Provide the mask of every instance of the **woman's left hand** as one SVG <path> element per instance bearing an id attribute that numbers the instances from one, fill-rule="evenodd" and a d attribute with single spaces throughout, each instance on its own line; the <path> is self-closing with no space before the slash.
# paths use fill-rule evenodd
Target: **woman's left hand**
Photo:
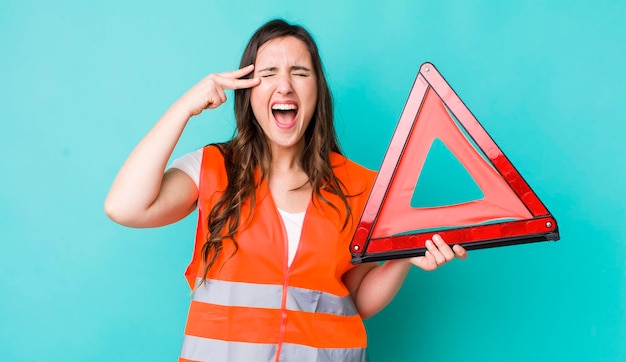
<path id="1" fill-rule="evenodd" d="M 414 265 L 426 271 L 432 271 L 457 257 L 458 258 L 464 260 L 468 257 L 468 253 L 466 249 L 459 245 L 455 245 L 451 247 L 442 239 L 440 235 L 436 234 L 432 238 L 432 240 L 427 240 L 425 244 L 427 250 L 424 256 L 410 258 L 409 261 Z"/>
<path id="2" fill-rule="evenodd" d="M 467 250 L 459 245 L 450 246 L 436 233 L 431 240 L 427 240 L 426 245 L 427 250 L 424 256 L 389 260 L 381 264 L 374 262 L 360 264 L 344 274 L 343 281 L 348 288 L 360 314 L 364 318 L 368 318 L 374 315 L 384 308 L 395 296 L 402 285 L 413 264 L 426 271 L 432 271 L 455 258 L 466 259 L 468 255 Z"/>

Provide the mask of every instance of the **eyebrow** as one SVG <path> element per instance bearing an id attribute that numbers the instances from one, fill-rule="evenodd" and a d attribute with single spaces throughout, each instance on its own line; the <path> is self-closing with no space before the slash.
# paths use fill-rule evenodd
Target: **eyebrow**
<path id="1" fill-rule="evenodd" d="M 290 67 L 290 71 L 301 71 L 312 72 L 312 70 L 304 66 L 300 66 L 296 65 Z M 259 70 L 259 74 L 261 72 L 274 72 L 278 70 L 278 68 L 273 66 L 271 67 L 270 67 Z"/>

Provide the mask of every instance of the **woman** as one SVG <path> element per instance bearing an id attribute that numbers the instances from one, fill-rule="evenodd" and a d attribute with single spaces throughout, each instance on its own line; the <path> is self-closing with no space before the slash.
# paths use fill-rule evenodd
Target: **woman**
<path id="1" fill-rule="evenodd" d="M 351 266 L 348 246 L 376 174 L 341 156 L 334 128 L 332 102 L 316 44 L 306 29 L 276 19 L 260 27 L 247 44 L 238 70 L 207 76 L 176 101 L 133 151 L 118 173 L 105 202 L 106 214 L 117 223 L 133 227 L 157 227 L 180 220 L 198 208 L 199 218 L 194 255 L 186 273 L 194 294 L 189 313 L 180 361 L 365 361 L 366 337 L 362 319 L 374 315 L 388 304 L 398 291 L 412 264 L 430 271 L 456 257 L 464 259 L 468 253 L 458 245 L 451 249 L 437 234 L 427 244 L 428 253 L 423 257 Z M 225 89 L 234 89 L 237 132 L 232 141 L 207 147 L 178 159 L 166 172 L 166 165 L 187 121 L 204 110 L 217 108 L 226 102 Z"/>

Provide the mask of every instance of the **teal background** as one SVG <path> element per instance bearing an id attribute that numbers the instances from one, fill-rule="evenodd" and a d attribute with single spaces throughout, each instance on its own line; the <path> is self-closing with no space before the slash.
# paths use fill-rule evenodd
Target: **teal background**
<path id="1" fill-rule="evenodd" d="M 317 38 L 335 98 L 338 130 L 347 156 L 377 170 L 420 64 L 426 60 L 434 63 L 560 222 L 561 241 L 474 251 L 466 262 L 454 262 L 432 273 L 413 269 L 395 300 L 381 313 L 367 321 L 371 361 L 626 361 L 626 241 L 624 180 L 626 72 L 626 1 L 401 1 L 391 2 L 333 1 L 133 1 L 3 0 L 0 4 L 0 146 L 3 162 L 0 180 L 0 361 L 173 361 L 178 356 L 190 294 L 182 274 L 191 254 L 196 215 L 170 226 L 148 230 L 129 229 L 110 222 L 103 213 L 103 201 L 116 172 L 129 152 L 173 101 L 206 74 L 235 69 L 248 36 L 265 21 L 278 16 L 306 25 Z M 233 129 L 231 104 L 193 119 L 173 155 L 177 156 L 210 142 L 228 139 Z M 439 192 L 445 192 L 446 168 L 437 170 L 442 181 Z"/>

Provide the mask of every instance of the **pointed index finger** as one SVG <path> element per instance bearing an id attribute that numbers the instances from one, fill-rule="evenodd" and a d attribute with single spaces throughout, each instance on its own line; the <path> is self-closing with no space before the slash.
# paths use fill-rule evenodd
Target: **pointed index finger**
<path id="1" fill-rule="evenodd" d="M 240 89 L 251 88 L 256 86 L 261 83 L 259 78 L 252 78 L 250 79 L 231 79 L 226 86 L 226 88 L 231 89 Z"/>
<path id="2" fill-rule="evenodd" d="M 224 72 L 218 75 L 231 78 L 241 78 L 251 73 L 254 69 L 254 63 L 236 70 Z"/>

